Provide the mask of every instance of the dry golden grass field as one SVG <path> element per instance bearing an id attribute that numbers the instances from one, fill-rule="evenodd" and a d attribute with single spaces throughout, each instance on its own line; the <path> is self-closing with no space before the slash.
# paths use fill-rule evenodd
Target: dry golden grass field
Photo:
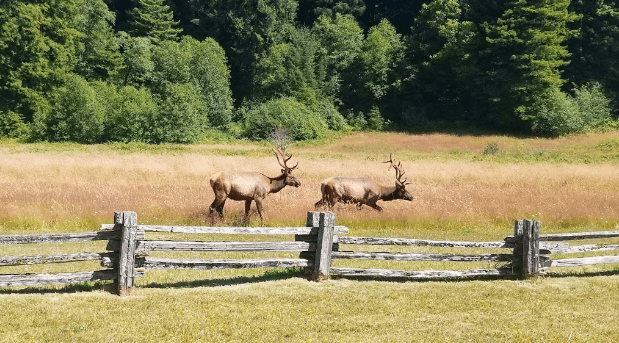
<path id="1" fill-rule="evenodd" d="M 0 289 L 0 342 L 254 342 L 510 342 L 539 341 L 614 342 L 619 340 L 616 324 L 619 319 L 619 269 L 612 265 L 602 268 L 582 268 L 566 274 L 532 280 L 438 282 L 390 282 L 335 280 L 316 283 L 282 270 L 212 271 L 148 271 L 131 297 L 119 298 L 106 291 L 106 285 L 94 284 L 72 287 Z M 443 134 L 357 133 L 318 142 L 291 145 L 287 150 L 300 165 L 295 174 L 303 184 L 298 188 L 288 187 L 264 200 L 265 224 L 253 212 L 251 226 L 304 226 L 306 213 L 320 197 L 320 181 L 331 176 L 367 176 L 385 185 L 393 185 L 395 172 L 383 163 L 390 155 L 402 162 L 414 201 L 379 202 L 385 211 L 379 213 L 365 206 L 360 212 L 351 205 L 336 205 L 336 224 L 349 226 L 351 236 L 401 237 L 495 242 L 512 233 L 513 219 L 540 219 L 543 233 L 583 231 L 619 230 L 619 131 L 550 140 L 501 136 L 463 136 Z M 234 142 L 152 146 L 137 144 L 82 145 L 70 144 L 22 144 L 0 141 L 0 234 L 14 234 L 95 231 L 103 223 L 111 223 L 114 211 L 135 210 L 140 224 L 209 225 L 208 207 L 214 198 L 208 178 L 219 170 L 256 171 L 275 177 L 280 169 L 269 144 Z M 52 245 L 0 246 L 2 256 L 64 253 L 73 249 L 101 250 L 99 245 L 88 243 Z M 228 200 L 225 208 L 226 220 L 215 225 L 240 225 L 243 203 Z M 0 269 L 0 273 L 65 271 L 48 265 Z M 441 268 L 432 263 L 413 268 Z"/>

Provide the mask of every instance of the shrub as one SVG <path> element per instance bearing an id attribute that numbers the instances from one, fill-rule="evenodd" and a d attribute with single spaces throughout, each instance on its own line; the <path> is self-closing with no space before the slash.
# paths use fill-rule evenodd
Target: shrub
<path id="1" fill-rule="evenodd" d="M 201 95 L 198 88 L 189 82 L 185 84 L 170 84 L 165 87 L 161 98 L 158 102 L 159 108 L 159 113 L 154 121 L 151 131 L 153 143 L 169 142 L 174 143 L 191 143 L 197 140 L 208 125 L 208 119 L 203 104 Z"/>
<path id="2" fill-rule="evenodd" d="M 533 125 L 532 127 L 534 132 L 556 136 L 582 132 L 610 125 L 612 121 L 610 105 L 610 100 L 604 96 L 600 84 L 587 84 L 575 89 L 574 90 L 574 97 L 564 93 L 557 89 L 550 89 L 541 96 L 534 99 L 532 108 L 534 115 L 525 118 L 530 118 Z"/>
<path id="3" fill-rule="evenodd" d="M 96 83 L 94 86 L 97 91 L 100 103 L 103 103 L 108 114 L 105 123 L 104 136 L 104 140 L 110 141 L 131 142 L 153 142 L 152 129 L 155 125 L 157 119 L 158 111 L 157 105 L 148 89 L 129 86 L 123 87 L 117 91 L 115 87 L 106 83 Z"/>
<path id="4" fill-rule="evenodd" d="M 103 132 L 105 115 L 105 106 L 98 101 L 96 92 L 85 79 L 76 75 L 68 75 L 63 86 L 53 91 L 51 95 L 51 108 L 49 113 L 43 112 L 36 113 L 35 126 L 39 131 L 37 138 L 52 141 L 72 141 L 82 143 L 92 143 L 101 141 Z"/>
<path id="5" fill-rule="evenodd" d="M 552 88 L 542 95 L 535 98 L 531 107 L 531 112 L 536 114 L 529 116 L 523 116 L 523 119 L 530 119 L 532 124 L 532 131 L 538 133 L 546 135 L 557 136 L 580 132 L 584 131 L 584 123 L 581 112 L 576 102 L 573 98 L 557 89 Z"/>
<path id="6" fill-rule="evenodd" d="M 29 130 L 28 126 L 24 123 L 22 117 L 17 113 L 10 111 L 5 112 L 0 110 L 0 137 L 19 138 L 26 138 L 29 134 Z"/>
<path id="7" fill-rule="evenodd" d="M 385 122 L 380 111 L 377 106 L 372 106 L 372 107 L 368 114 L 367 121 L 367 125 L 366 129 L 379 131 L 384 129 L 385 125 Z"/>
<path id="8" fill-rule="evenodd" d="M 574 98 L 583 116 L 583 123 L 586 129 L 591 129 L 603 127 L 609 125 L 612 120 L 611 115 L 610 100 L 605 96 L 599 83 L 588 83 L 574 89 Z"/>
<path id="9" fill-rule="evenodd" d="M 276 127 L 285 126 L 289 128 L 291 136 L 295 140 L 304 140 L 322 138 L 327 129 L 327 125 L 321 116 L 313 112 L 306 106 L 302 104 L 292 97 L 285 97 L 271 100 L 257 106 L 246 113 L 246 137 L 258 140 L 267 139 L 269 135 Z"/>
<path id="10" fill-rule="evenodd" d="M 345 119 L 331 102 L 327 100 L 322 100 L 317 106 L 316 110 L 325 121 L 327 125 L 330 130 L 339 131 L 343 131 L 349 129 L 349 127 Z"/>

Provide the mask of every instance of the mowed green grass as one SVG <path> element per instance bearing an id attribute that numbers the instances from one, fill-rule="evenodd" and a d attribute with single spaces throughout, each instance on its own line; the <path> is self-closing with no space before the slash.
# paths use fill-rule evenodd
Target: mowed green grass
<path id="1" fill-rule="evenodd" d="M 263 269 L 205 271 L 177 270 L 147 270 L 144 278 L 136 279 L 134 293 L 126 297 L 115 296 L 110 282 L 65 286 L 0 288 L 0 342 L 405 342 L 519 342 L 536 341 L 619 342 L 616 326 L 619 315 L 619 267 L 613 265 L 549 270 L 548 275 L 531 280 L 397 282 L 343 280 L 311 281 L 299 270 Z M 439 135 L 406 136 L 402 134 L 362 133 L 338 140 L 294 146 L 294 156 L 304 158 L 302 166 L 306 168 L 320 159 L 356 161 L 361 169 L 374 164 L 391 151 L 410 164 L 417 159 L 470 162 L 472 170 L 480 165 L 530 164 L 533 170 L 550 164 L 583 166 L 589 164 L 614 168 L 619 161 L 619 153 L 616 149 L 617 133 L 573 137 L 557 140 L 518 139 L 506 137 L 447 137 Z M 473 216 L 455 213 L 449 216 L 414 217 L 398 215 L 394 202 L 381 215 L 339 206 L 336 224 L 349 226 L 351 236 L 399 237 L 442 240 L 477 241 L 499 241 L 513 233 L 513 224 L 506 214 Z M 221 144 L 190 146 L 14 144 L 10 142 L 0 146 L 5 155 L 57 156 L 64 161 L 101 154 L 112 160 L 124 156 L 198 154 L 208 156 L 252 156 L 269 157 L 269 150 L 258 144 Z M 0 219 L 0 234 L 95 231 L 102 222 L 111 223 L 111 213 L 89 214 L 83 209 L 73 218 L 49 214 L 33 217 L 15 208 Z M 619 219 L 610 210 L 592 212 L 606 215 L 563 217 L 542 212 L 542 233 L 619 230 Z M 343 267 L 407 269 L 411 270 L 493 268 L 500 265 L 486 262 L 460 263 L 333 260 L 333 266 Z M 105 250 L 105 242 L 23 245 L 0 245 L 0 256 L 97 252 Z M 97 261 L 64 264 L 0 267 L 0 273 L 55 273 L 103 269 Z M 472 254 L 509 252 L 499 249 L 453 249 L 422 247 L 345 246 L 341 250 Z M 184 213 L 175 215 L 174 208 L 185 203 L 177 201 L 159 218 L 153 213 L 138 213 L 140 222 L 149 224 L 204 225 L 203 220 Z M 297 253 L 228 253 L 156 252 L 152 257 L 203 258 L 297 257 Z M 254 236 L 214 237 L 178 235 L 181 240 L 283 240 L 292 237 L 258 237 Z M 38 182 L 51 182 L 43 177 L 24 183 L 24 200 L 17 194 L 7 196 L 28 206 L 38 200 L 26 192 Z M 300 226 L 305 220 L 273 215 L 268 226 Z M 85 184 L 79 191 L 99 186 L 102 176 L 77 174 L 73 176 Z M 52 197 L 51 206 L 81 208 L 70 196 Z M 596 187 L 615 187 L 616 181 L 606 179 L 592 183 Z M 501 151 L 484 155 L 483 150 L 489 143 L 496 143 Z M 175 235 L 146 233 L 148 239 L 174 239 Z M 600 243 L 619 244 L 619 239 L 582 241 L 576 244 Z M 227 224 L 239 224 L 238 212 L 228 214 Z M 61 166 L 54 175 L 68 173 Z M 251 226 L 261 225 L 258 219 L 252 219 Z M 430 186 L 443 180 L 428 179 Z M 554 187 L 544 187 L 542 192 L 552 192 Z M 593 206 L 603 207 L 603 198 Z M 154 180 L 167 185 L 166 178 Z M 60 187 L 51 189 L 63 195 Z M 8 180 L 21 180 L 17 175 Z"/>
<path id="2" fill-rule="evenodd" d="M 130 296 L 121 298 L 102 291 L 92 291 L 76 293 L 0 294 L 0 340 L 4 342 L 38 341 L 55 342 L 340 342 L 563 342 L 616 342 L 619 338 L 616 324 L 619 319 L 619 276 L 544 278 L 527 281 L 409 282 L 403 283 L 367 281 L 333 280 L 318 283 L 295 277 L 278 280 L 255 280 L 231 285 L 170 288 L 139 288 Z"/>

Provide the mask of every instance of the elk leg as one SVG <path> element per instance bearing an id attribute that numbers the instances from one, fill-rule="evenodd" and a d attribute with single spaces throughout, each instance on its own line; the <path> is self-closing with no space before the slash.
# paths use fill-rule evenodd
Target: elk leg
<path id="1" fill-rule="evenodd" d="M 368 203 L 367 205 L 371 207 L 380 212 L 384 211 L 383 210 L 382 207 L 381 207 L 375 203 Z"/>
<path id="2" fill-rule="evenodd" d="M 332 210 L 337 202 L 341 199 L 334 196 L 330 196 L 332 197 L 329 197 L 328 202 L 329 206 L 329 210 Z"/>
<path id="3" fill-rule="evenodd" d="M 325 206 L 327 203 L 326 197 L 324 195 L 319 201 L 315 203 L 315 209 L 317 209 L 322 206 Z"/>
<path id="4" fill-rule="evenodd" d="M 256 206 L 260 217 L 261 221 L 263 221 L 262 206 L 262 199 L 255 198 L 254 201 L 256 202 Z"/>
<path id="5" fill-rule="evenodd" d="M 245 219 L 246 223 L 248 221 L 251 205 L 252 200 L 246 200 L 245 203 Z"/>
<path id="6" fill-rule="evenodd" d="M 219 214 L 220 218 L 224 219 L 223 218 L 223 210 L 226 199 L 225 198 L 221 201 L 218 201 L 218 199 L 215 199 L 209 208 L 210 212 L 211 215 L 214 210 Z"/>

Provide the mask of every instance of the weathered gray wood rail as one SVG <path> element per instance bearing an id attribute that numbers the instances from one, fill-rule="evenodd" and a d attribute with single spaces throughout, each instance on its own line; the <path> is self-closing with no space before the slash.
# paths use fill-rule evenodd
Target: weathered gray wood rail
<path id="1" fill-rule="evenodd" d="M 389 238 L 361 237 L 339 237 L 339 244 L 385 245 L 402 246 L 421 246 L 463 248 L 497 248 L 512 249 L 512 254 L 444 254 L 410 253 L 362 252 L 334 252 L 332 258 L 339 259 L 395 260 L 400 261 L 430 261 L 473 262 L 483 261 L 494 262 L 510 262 L 506 265 L 492 269 L 444 270 L 413 271 L 409 270 L 371 269 L 345 268 L 331 268 L 331 275 L 338 277 L 404 279 L 433 279 L 483 277 L 505 277 L 510 276 L 532 277 L 539 273 L 540 263 L 543 267 L 548 261 L 545 257 L 540 257 L 539 222 L 528 220 L 515 221 L 514 234 L 499 242 L 474 242 L 440 241 L 417 239 Z M 551 244 L 543 247 L 550 248 Z M 543 248 L 541 252 L 547 252 Z"/>
<path id="2" fill-rule="evenodd" d="M 335 277 L 350 278 L 394 279 L 426 279 L 464 278 L 479 277 L 500 277 L 513 276 L 518 275 L 510 269 L 482 269 L 460 270 L 429 270 L 423 271 L 401 270 L 377 269 L 338 268 L 331 268 L 331 275 Z"/>
<path id="3" fill-rule="evenodd" d="M 449 261 L 472 262 L 484 261 L 495 262 L 510 262 L 513 254 L 481 254 L 477 255 L 439 254 L 409 253 L 393 253 L 371 252 L 332 252 L 332 259 L 349 259 L 382 260 L 409 261 Z"/>
<path id="4" fill-rule="evenodd" d="M 0 244 L 22 244 L 45 243 L 54 243 L 77 242 L 101 240 L 120 239 L 120 231 L 113 231 L 101 231 L 77 233 L 55 234 L 42 234 L 20 235 L 0 235 Z"/>
<path id="5" fill-rule="evenodd" d="M 422 271 L 369 268 L 365 269 L 357 268 L 350 268 L 332 267 L 329 274 L 334 277 L 349 278 L 394 279 L 404 280 L 458 278 L 513 276 L 517 274 L 512 268 L 458 270 L 430 270 Z M 339 251 L 332 254 L 333 259 L 391 260 L 398 261 L 425 261 L 476 262 L 480 261 L 497 262 L 512 262 L 513 254 L 445 254 L 411 253 L 365 252 Z M 461 248 L 513 248 L 514 244 L 503 242 L 475 242 L 441 241 L 418 239 L 363 237 L 339 237 L 339 244 L 378 246 L 376 245 L 438 247 Z"/>
<path id="6" fill-rule="evenodd" d="M 591 252 L 615 251 L 619 250 L 619 245 L 615 244 L 591 244 L 572 246 L 567 243 L 559 243 L 550 250 L 550 257 L 548 261 L 541 269 L 546 270 L 551 267 L 571 267 L 606 264 L 619 264 L 619 256 L 612 255 L 552 259 L 552 254 L 569 254 Z M 560 234 L 548 234 L 540 235 L 540 241 L 562 241 L 581 240 L 607 238 L 614 238 L 619 237 L 619 231 L 599 231 L 595 232 L 564 233 Z"/>
<path id="7" fill-rule="evenodd" d="M 306 268 L 313 267 L 313 261 L 301 258 L 297 259 L 287 258 L 289 259 L 228 259 L 230 260 L 220 259 L 205 260 L 197 259 L 179 259 L 157 258 L 137 258 L 137 268 L 154 269 L 232 269 L 255 268 L 281 268 L 302 267 Z"/>
<path id="8" fill-rule="evenodd" d="M 50 285 L 61 285 L 91 281 L 120 280 L 119 265 L 121 251 L 120 247 L 123 240 L 123 233 L 128 230 L 124 229 L 128 223 L 125 219 L 137 218 L 134 212 L 116 212 L 114 215 L 115 223 L 104 230 L 91 232 L 52 234 L 4 235 L 0 236 L 0 245 L 15 244 L 38 244 L 45 243 L 54 244 L 71 242 L 108 241 L 108 251 L 102 252 L 81 252 L 57 255 L 4 256 L 0 256 L 0 266 L 13 266 L 54 263 L 68 263 L 72 262 L 97 260 L 101 261 L 101 266 L 108 269 L 92 271 L 83 271 L 71 273 L 43 274 L 0 274 L 0 287 Z M 131 277 L 139 277 L 143 274 L 130 270 Z M 134 238 L 143 240 L 144 234 L 138 232 Z"/>
<path id="9" fill-rule="evenodd" d="M 532 220 L 515 221 L 514 235 L 497 242 L 463 242 L 401 238 L 357 237 L 341 236 L 349 231 L 346 226 L 334 226 L 335 214 L 327 212 L 308 212 L 305 227 L 221 227 L 138 225 L 136 212 L 114 212 L 114 224 L 102 224 L 99 231 L 75 233 L 23 235 L 0 235 L 0 245 L 78 242 L 102 240 L 108 242 L 105 252 L 81 252 L 56 255 L 0 256 L 0 266 L 13 266 L 98 260 L 105 269 L 72 273 L 44 274 L 0 274 L 0 287 L 19 286 L 56 285 L 94 281 L 115 280 L 118 294 L 127 294 L 131 292 L 135 278 L 144 276 L 144 269 L 228 269 L 251 268 L 305 268 L 311 271 L 314 279 L 319 280 L 330 277 L 417 280 L 489 277 L 534 277 L 550 267 L 568 267 L 603 264 L 619 264 L 619 255 L 597 256 L 551 259 L 551 255 L 590 252 L 619 251 L 619 244 L 590 244 L 571 246 L 564 241 L 619 237 L 619 231 L 586 232 L 559 234 L 540 234 L 540 223 Z M 332 267 L 331 259 L 347 259 L 405 261 L 466 262 L 495 262 L 503 266 L 491 269 L 447 270 L 396 270 L 369 268 L 365 269 Z M 472 248 L 511 249 L 511 253 L 459 254 L 443 254 L 396 252 L 339 251 L 340 244 L 378 246 L 383 245 L 458 248 Z M 150 257 L 149 253 L 154 251 L 235 252 L 299 252 L 299 258 L 203 259 Z M 294 241 L 251 241 L 228 242 L 146 239 L 144 232 L 228 235 L 289 235 L 294 237 Z"/>
<path id="10" fill-rule="evenodd" d="M 197 226 L 171 226 L 149 225 L 137 225 L 137 229 L 146 232 L 181 233 L 212 234 L 234 234 L 247 235 L 251 234 L 258 235 L 317 235 L 320 227 L 313 227 L 309 226 L 305 227 L 219 227 Z M 347 226 L 334 226 L 334 234 L 343 234 L 348 232 Z M 112 230 L 115 226 L 112 224 L 101 224 L 101 230 Z"/>
<path id="11" fill-rule="evenodd" d="M 464 247 L 487 248 L 512 248 L 513 246 L 504 241 L 490 242 L 469 242 L 447 241 L 441 241 L 417 239 L 393 238 L 367 237 L 348 237 L 339 237 L 339 243 L 344 244 L 382 245 L 422 246 L 447 247 Z"/>
<path id="12" fill-rule="evenodd" d="M 223 242 L 201 241 L 145 240 L 139 241 L 136 248 L 136 253 L 143 255 L 153 251 L 189 251 L 212 252 L 216 251 L 269 252 L 300 252 L 300 257 L 295 259 L 287 258 L 226 259 L 184 259 L 141 257 L 136 258 L 136 264 L 138 268 L 151 269 L 209 269 L 295 267 L 312 268 L 314 277 L 321 278 L 328 274 L 331 252 L 333 248 L 334 234 L 342 234 L 348 231 L 347 227 L 334 225 L 335 216 L 331 213 L 319 212 L 309 212 L 307 218 L 305 227 L 279 227 L 275 228 L 257 227 L 217 227 L 136 225 L 136 229 L 152 232 L 187 233 L 194 234 L 253 235 L 293 235 L 296 241 L 258 242 Z M 101 229 L 108 229 L 111 225 L 103 225 Z"/>

